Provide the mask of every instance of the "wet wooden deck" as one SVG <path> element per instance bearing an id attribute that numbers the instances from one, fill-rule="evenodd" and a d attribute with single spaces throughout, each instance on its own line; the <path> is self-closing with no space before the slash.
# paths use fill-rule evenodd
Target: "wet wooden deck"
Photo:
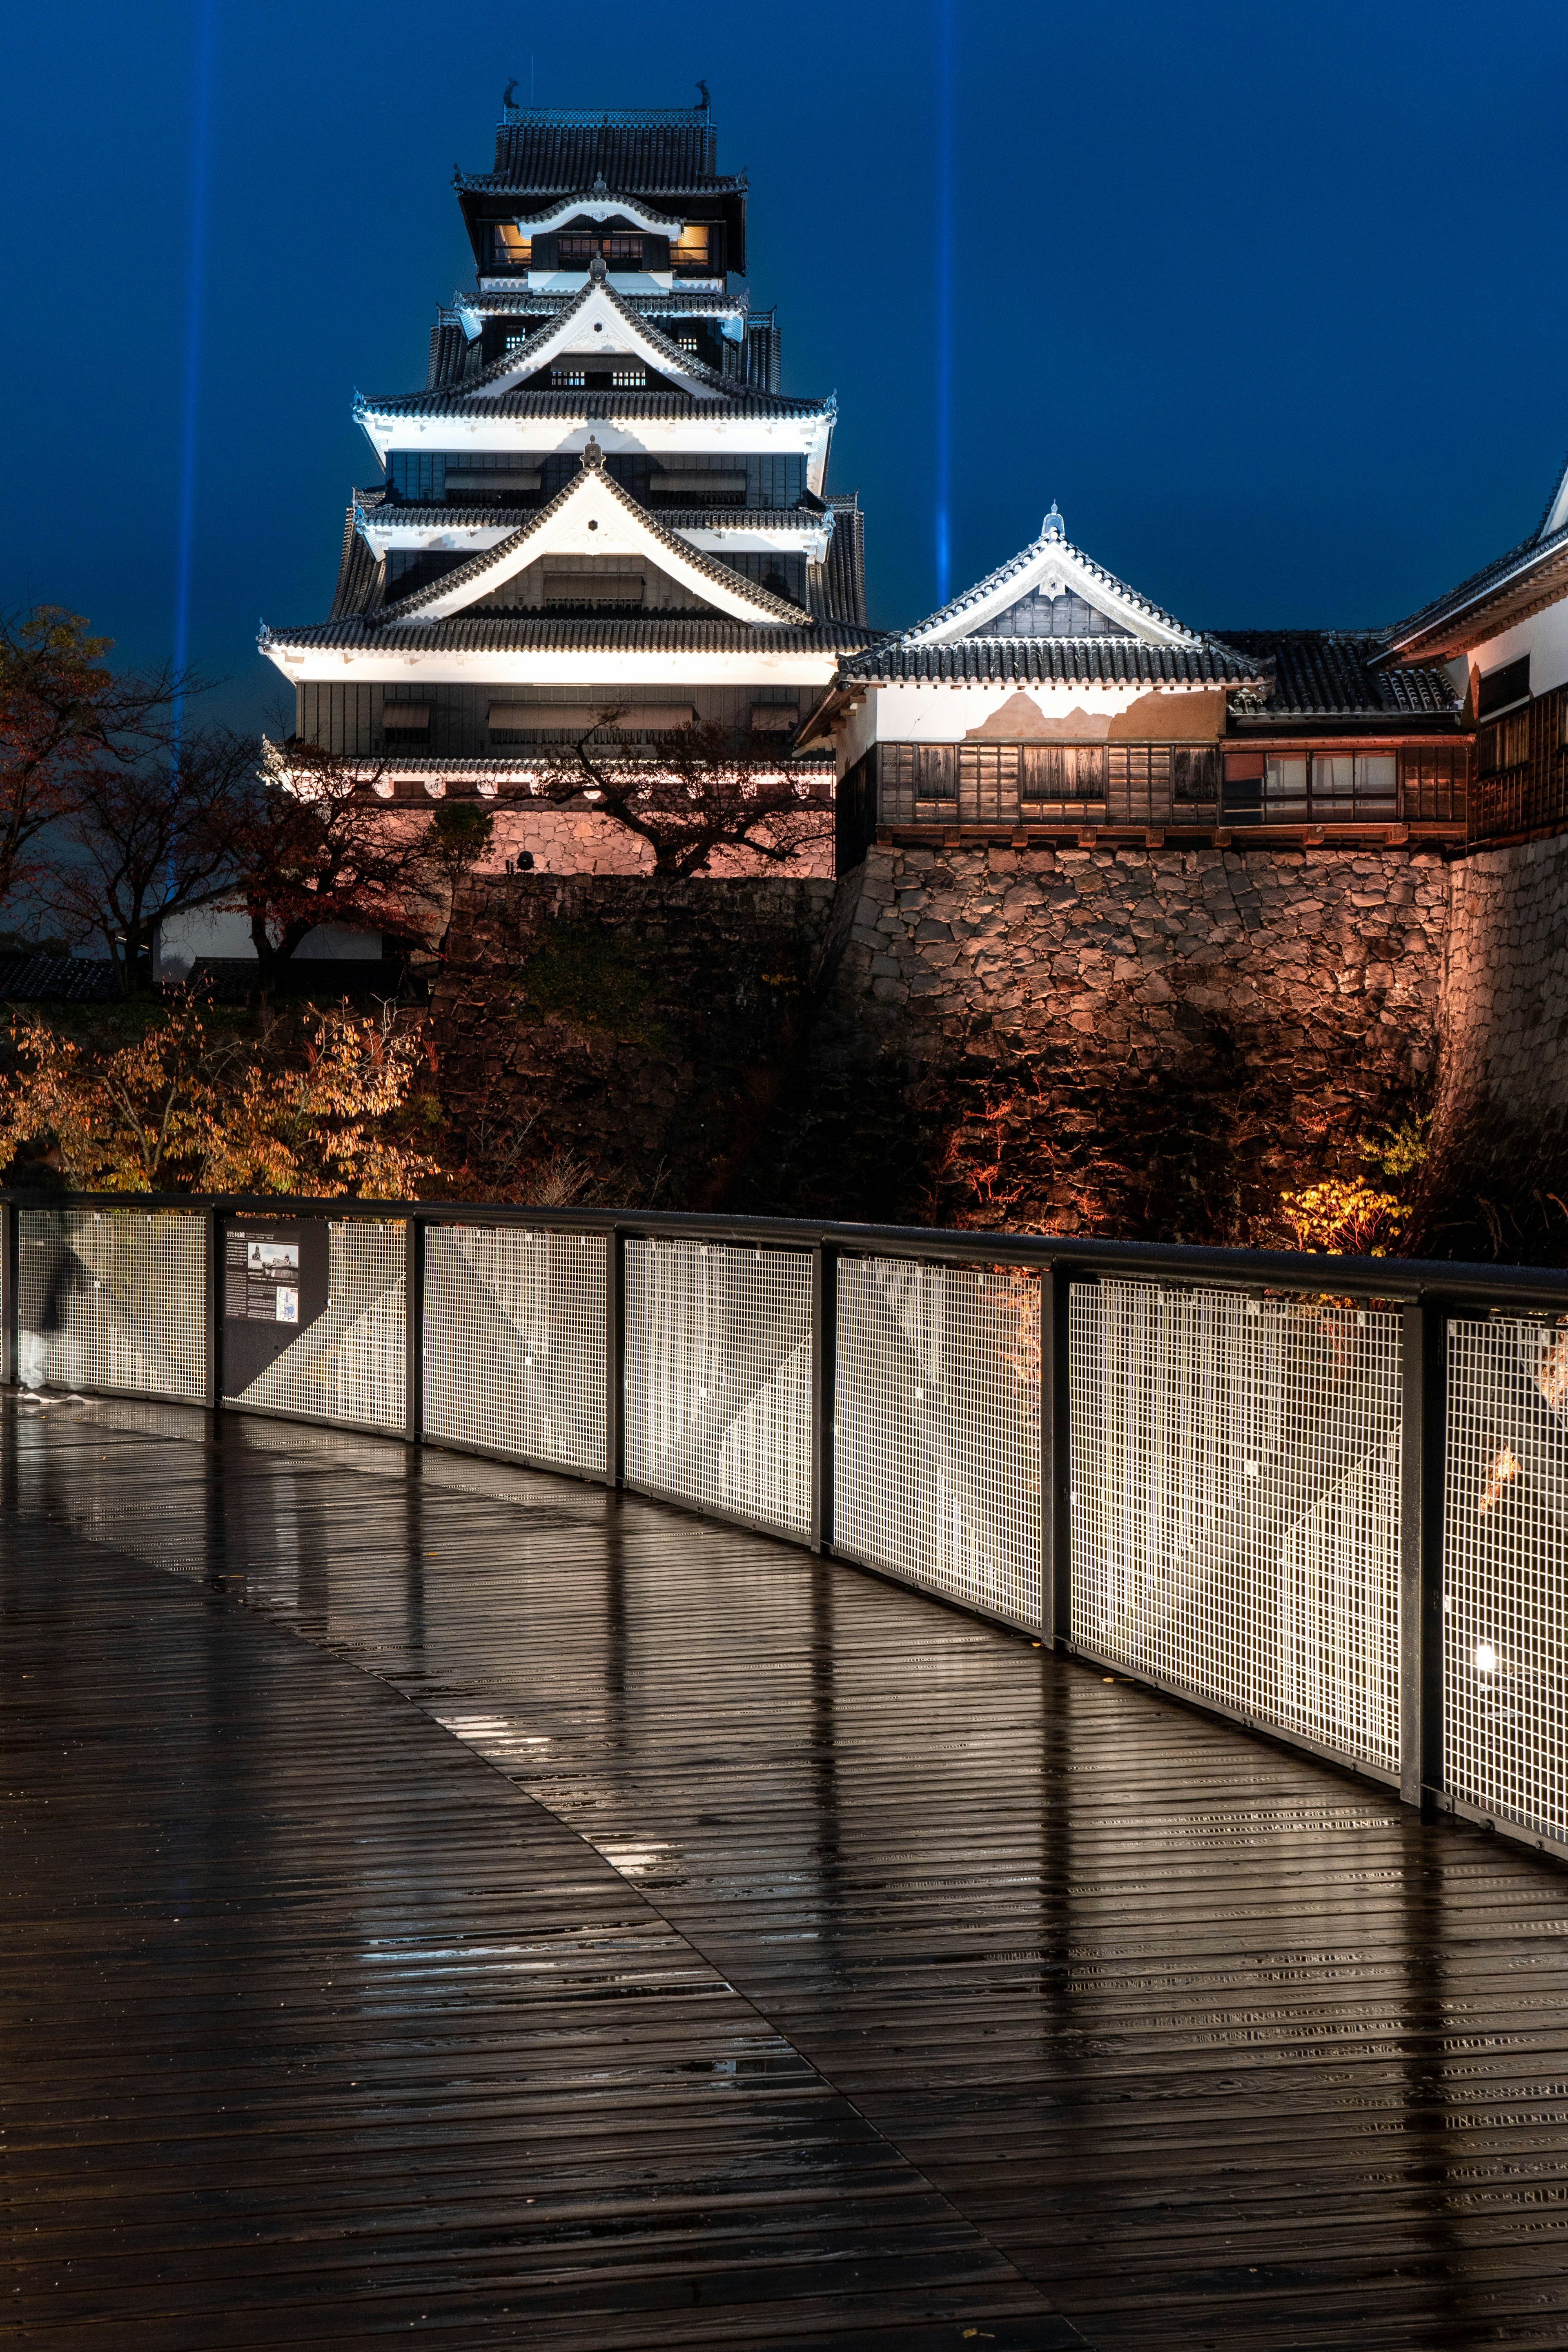
<path id="1" fill-rule="evenodd" d="M 5 1813 L 3 2002 L 7 2340 L 79 2347 L 342 2347 L 426 2334 L 443 2345 L 1004 2352 L 1568 2346 L 1568 1874 L 1459 1826 L 1423 1827 L 1373 1790 L 853 1570 L 643 1502 L 531 1474 L 268 1423 L 106 1402 L 6 1418 L 0 1529 Z"/>

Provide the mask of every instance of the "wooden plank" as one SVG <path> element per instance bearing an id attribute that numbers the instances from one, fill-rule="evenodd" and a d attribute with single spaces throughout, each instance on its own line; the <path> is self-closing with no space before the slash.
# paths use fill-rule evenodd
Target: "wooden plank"
<path id="1" fill-rule="evenodd" d="M 551 2343 L 963 2346 L 963 2326 L 1061 2329 L 1031 2292 L 1101 2348 L 1452 2352 L 1483 2342 L 1568 2346 L 1568 1875 L 1452 1822 L 1426 1823 L 1363 1784 L 853 1570 L 627 1496 L 427 1452 L 231 1417 L 215 1449 L 196 1414 L 107 1403 L 28 1427 L 8 1459 L 7 1503 L 50 1543 L 5 1556 L 13 1739 L 44 1680 L 28 1784 L 64 1810 L 41 1877 L 0 1920 L 6 1982 L 47 2007 L 7 2094 L 41 2270 L 74 2252 L 80 2315 L 172 2311 L 185 2341 L 324 2338 L 438 2310 L 444 2330 L 548 2329 Z M 168 1916 L 176 1867 L 203 1901 L 200 1951 Z M 215 1572 L 246 1574 L 245 1610 L 209 1598 Z"/>

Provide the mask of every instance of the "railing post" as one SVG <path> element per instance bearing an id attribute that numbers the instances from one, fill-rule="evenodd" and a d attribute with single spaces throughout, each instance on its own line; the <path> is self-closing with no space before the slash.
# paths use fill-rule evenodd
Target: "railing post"
<path id="1" fill-rule="evenodd" d="M 811 1548 L 817 1553 L 831 1550 L 833 1541 L 834 1459 L 836 1394 L 837 1250 L 834 1245 L 819 1242 L 813 1246 L 811 1260 Z"/>
<path id="2" fill-rule="evenodd" d="M 417 1213 L 410 1213 L 405 1225 L 405 1438 L 409 1444 L 419 1444 L 424 1437 L 424 1363 L 426 1227 Z"/>
<path id="3" fill-rule="evenodd" d="M 1402 1307 L 1402 1449 L 1399 1640 L 1400 1793 L 1404 1801 L 1419 1807 L 1442 1790 L 1444 1780 L 1444 1522 L 1448 1308 L 1443 1300 L 1425 1297 Z"/>
<path id="4" fill-rule="evenodd" d="M 223 1393 L 222 1367 L 222 1344 L 226 1293 L 224 1220 L 220 1210 L 210 1202 L 204 1211 L 204 1322 L 205 1343 L 204 1405 L 213 1412 L 221 1408 Z"/>
<path id="5" fill-rule="evenodd" d="M 1040 1414 L 1043 1563 L 1041 1631 L 1046 1645 L 1062 1649 L 1069 1645 L 1071 1629 L 1070 1364 L 1068 1349 L 1070 1278 L 1066 1267 L 1046 1266 L 1040 1275 Z"/>
<path id="6" fill-rule="evenodd" d="M 617 1225 L 609 1234 L 605 1297 L 605 1482 L 616 1489 L 625 1485 L 625 1232 Z"/>

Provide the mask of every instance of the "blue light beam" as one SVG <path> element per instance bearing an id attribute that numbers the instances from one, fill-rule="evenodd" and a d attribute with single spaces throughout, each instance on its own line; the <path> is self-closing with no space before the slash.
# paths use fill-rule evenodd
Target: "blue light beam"
<path id="1" fill-rule="evenodd" d="M 180 502 L 176 559 L 174 647 L 174 695 L 172 715 L 175 760 L 177 763 L 184 711 L 184 677 L 188 668 L 198 458 L 200 374 L 202 345 L 215 57 L 217 21 L 216 0 L 195 0 L 195 52 L 193 100 L 190 225 L 185 314 L 186 335 Z"/>
<path id="2" fill-rule="evenodd" d="M 954 127 L 953 99 L 955 0 L 937 0 L 936 51 L 937 91 L 935 257 L 936 260 L 935 538 L 936 604 L 946 604 L 952 593 L 951 522 L 952 395 L 952 199 Z"/>

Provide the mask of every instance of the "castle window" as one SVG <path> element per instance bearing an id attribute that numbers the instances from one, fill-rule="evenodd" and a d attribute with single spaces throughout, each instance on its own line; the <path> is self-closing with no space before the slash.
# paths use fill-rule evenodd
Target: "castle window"
<path id="1" fill-rule="evenodd" d="M 1528 707 L 1481 730 L 1478 741 L 1478 764 L 1480 774 L 1488 775 L 1527 763 L 1530 755 L 1529 738 L 1530 716 Z"/>
<path id="2" fill-rule="evenodd" d="M 559 364 L 552 366 L 551 380 L 552 387 L 561 388 L 584 387 L 586 381 L 585 369 L 580 364 Z"/>
<path id="3" fill-rule="evenodd" d="M 647 387 L 647 372 L 645 367 L 639 364 L 623 364 L 613 367 L 611 379 L 613 387 L 620 389 Z"/>
<path id="4" fill-rule="evenodd" d="M 624 272 L 642 270 L 644 239 L 639 236 L 617 234 L 590 235 L 563 233 L 557 240 L 557 262 L 562 269 L 586 269 L 595 257 L 602 257 L 609 269 Z"/>
<path id="5" fill-rule="evenodd" d="M 1477 716 L 1484 719 L 1530 698 L 1530 656 L 1525 656 L 1480 677 L 1477 690 Z"/>
<path id="6" fill-rule="evenodd" d="M 562 558 L 545 560 L 542 574 L 542 602 L 548 607 L 601 606 L 641 606 L 646 597 L 646 576 L 640 558 Z"/>
<path id="7" fill-rule="evenodd" d="M 531 257 L 531 240 L 525 236 L 515 223 L 495 223 L 491 229 L 491 249 L 494 262 L 500 267 L 528 267 Z"/>

